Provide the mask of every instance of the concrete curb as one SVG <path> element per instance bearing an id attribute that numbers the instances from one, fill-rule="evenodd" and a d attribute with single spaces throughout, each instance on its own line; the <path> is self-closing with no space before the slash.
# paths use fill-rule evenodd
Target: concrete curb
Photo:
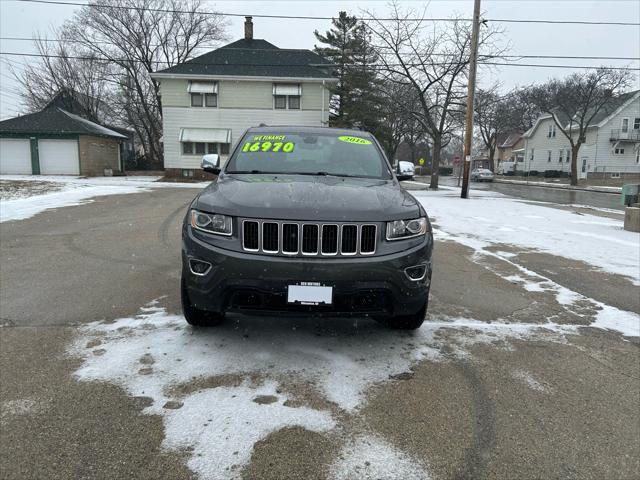
<path id="1" fill-rule="evenodd" d="M 588 186 L 574 186 L 563 184 L 557 184 L 546 182 L 529 182 L 522 180 L 509 180 L 498 178 L 494 178 L 494 182 L 508 184 L 532 186 L 538 187 L 571 190 L 594 192 L 614 194 L 620 194 L 622 190 L 622 187 Z"/>

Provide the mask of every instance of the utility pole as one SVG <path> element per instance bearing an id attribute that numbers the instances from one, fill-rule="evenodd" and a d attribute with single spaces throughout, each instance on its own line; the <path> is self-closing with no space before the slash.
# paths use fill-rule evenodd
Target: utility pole
<path id="1" fill-rule="evenodd" d="M 473 131 L 474 99 L 476 79 L 478 42 L 480 19 L 480 0 L 474 0 L 474 7 L 472 31 L 471 42 L 471 49 L 469 61 L 469 70 L 468 87 L 467 106 L 465 122 L 465 130 L 463 168 L 463 179 L 461 193 L 461 198 L 468 198 L 469 184 L 469 176 L 471 160 L 471 152 Z"/>

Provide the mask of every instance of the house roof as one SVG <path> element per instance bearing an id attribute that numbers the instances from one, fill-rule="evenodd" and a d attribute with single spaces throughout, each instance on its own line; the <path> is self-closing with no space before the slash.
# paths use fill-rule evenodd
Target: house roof
<path id="1" fill-rule="evenodd" d="M 523 134 L 520 132 L 513 132 L 508 135 L 499 146 L 499 148 L 508 148 L 512 147 L 519 141 Z"/>
<path id="2" fill-rule="evenodd" d="M 263 39 L 241 39 L 188 61 L 157 72 L 159 74 L 217 75 L 234 76 L 255 76 L 309 78 L 332 78 L 325 69 L 332 64 L 319 55 L 309 50 L 301 49 L 281 49 Z M 326 64 L 325 68 L 319 67 Z"/>
<path id="3" fill-rule="evenodd" d="M 618 95 L 610 99 L 601 109 L 591 121 L 588 127 L 595 127 L 599 126 L 607 120 L 628 102 L 640 94 L 640 90 L 633 91 Z M 533 127 L 526 132 L 521 136 L 529 138 L 533 134 L 541 121 L 547 119 L 551 118 L 551 114 L 542 114 L 537 119 Z M 570 119 L 567 115 L 557 109 L 554 113 L 561 124 L 569 126 L 568 125 Z"/>
<path id="4" fill-rule="evenodd" d="M 124 139 L 126 137 L 112 130 L 78 116 L 70 113 L 56 106 L 51 106 L 42 111 L 6 120 L 0 122 L 0 133 L 25 134 L 79 134 L 92 135 Z"/>

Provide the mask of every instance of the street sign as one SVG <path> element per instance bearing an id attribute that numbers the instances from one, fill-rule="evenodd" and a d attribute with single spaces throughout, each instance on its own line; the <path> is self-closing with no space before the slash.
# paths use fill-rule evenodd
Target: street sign
<path id="1" fill-rule="evenodd" d="M 418 161 L 418 162 L 421 166 L 424 165 L 425 161 L 425 159 L 424 158 L 420 158 Z"/>

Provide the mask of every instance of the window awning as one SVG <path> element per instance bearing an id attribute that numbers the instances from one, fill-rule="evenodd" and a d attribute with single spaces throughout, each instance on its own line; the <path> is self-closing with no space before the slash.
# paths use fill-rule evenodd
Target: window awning
<path id="1" fill-rule="evenodd" d="M 297 96 L 301 95 L 301 88 L 300 84 L 289 84 L 277 83 L 273 85 L 273 95 L 288 95 Z"/>
<path id="2" fill-rule="evenodd" d="M 180 130 L 179 142 L 199 142 L 222 143 L 231 143 L 231 130 L 227 129 L 212 129 L 190 128 L 184 128 Z"/>
<path id="3" fill-rule="evenodd" d="M 523 148 L 519 149 L 514 149 L 513 148 L 512 153 L 518 153 L 523 152 L 526 150 Z"/>
<path id="4" fill-rule="evenodd" d="M 198 82 L 194 81 L 189 83 L 188 88 L 188 93 L 212 93 L 217 94 L 217 83 L 213 82 Z"/>

